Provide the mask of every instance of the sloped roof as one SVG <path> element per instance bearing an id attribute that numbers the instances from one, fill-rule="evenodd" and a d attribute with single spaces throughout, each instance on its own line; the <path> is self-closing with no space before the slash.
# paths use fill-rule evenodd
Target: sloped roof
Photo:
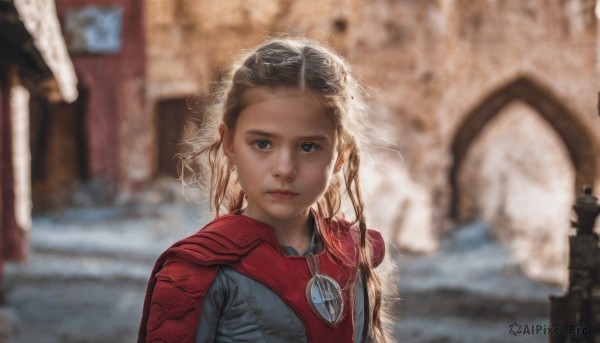
<path id="1" fill-rule="evenodd" d="M 68 54 L 65 42 L 61 32 L 60 25 L 57 16 L 55 2 L 51 0 L 11 0 L 18 14 L 20 19 L 33 39 L 33 43 L 39 52 L 52 74 L 57 83 L 62 98 L 67 102 L 72 102 L 78 97 L 77 84 L 77 79 L 72 62 Z"/>

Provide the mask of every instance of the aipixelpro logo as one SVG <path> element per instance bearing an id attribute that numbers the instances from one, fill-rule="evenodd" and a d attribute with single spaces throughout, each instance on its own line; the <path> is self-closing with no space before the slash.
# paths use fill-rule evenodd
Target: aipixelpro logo
<path id="1" fill-rule="evenodd" d="M 509 327 L 509 332 L 512 334 L 516 336 L 520 334 L 522 330 L 522 329 L 521 325 L 515 322 L 513 322 Z"/>
<path id="2" fill-rule="evenodd" d="M 509 325 L 509 333 L 515 336 L 520 335 L 587 335 L 589 331 L 587 327 L 579 327 L 575 325 L 571 324 L 567 325 L 563 325 L 551 327 L 544 324 L 522 324 L 514 322 Z"/>

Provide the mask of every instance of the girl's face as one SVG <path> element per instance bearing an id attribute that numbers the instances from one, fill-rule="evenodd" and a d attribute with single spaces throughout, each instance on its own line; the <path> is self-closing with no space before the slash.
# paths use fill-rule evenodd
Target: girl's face
<path id="1" fill-rule="evenodd" d="M 337 159 L 336 142 L 336 133 L 333 125 L 321 105 L 313 94 L 300 94 L 294 89 L 278 89 L 274 90 L 261 89 L 253 90 L 251 96 L 253 100 L 240 114 L 236 122 L 235 130 L 229 130 L 225 124 L 220 127 L 224 151 L 231 164 L 236 166 L 240 185 L 246 193 L 248 205 L 243 214 L 269 224 L 307 214 L 310 206 L 319 200 L 326 190 L 333 174 L 341 165 L 341 159 Z"/>

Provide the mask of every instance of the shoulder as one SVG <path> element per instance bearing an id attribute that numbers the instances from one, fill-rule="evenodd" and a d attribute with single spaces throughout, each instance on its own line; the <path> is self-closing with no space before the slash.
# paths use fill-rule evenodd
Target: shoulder
<path id="1" fill-rule="evenodd" d="M 335 226 L 336 231 L 340 233 L 340 236 L 344 250 L 347 254 L 352 249 L 356 255 L 357 249 L 360 245 L 360 232 L 357 226 L 353 225 L 348 221 L 343 219 L 341 220 L 333 220 L 330 225 Z M 370 244 L 371 250 L 371 258 L 374 266 L 378 266 L 382 262 L 385 255 L 385 242 L 380 232 L 373 229 L 367 229 L 367 239 Z"/>
<path id="2" fill-rule="evenodd" d="M 265 240 L 265 233 L 258 227 L 254 225 L 240 216 L 232 215 L 225 215 L 214 220 L 201 229 L 196 233 L 176 243 L 164 253 L 167 255 L 174 255 L 184 260 L 204 266 L 213 265 L 226 264 L 235 262 Z"/>
<path id="3" fill-rule="evenodd" d="M 245 217 L 236 215 L 225 215 L 215 219 L 209 223 L 192 236 L 186 238 L 175 244 L 175 246 L 185 244 L 187 244 L 209 240 L 210 241 L 227 241 L 238 244 L 242 247 L 253 243 L 262 239 L 264 235 L 262 233 L 252 222 L 245 219 Z"/>
<path id="4" fill-rule="evenodd" d="M 214 280 L 219 268 L 217 266 L 203 267 L 181 259 L 175 256 L 169 256 L 150 282 L 147 290 L 143 317 L 138 342 L 147 341 L 186 342 L 193 341 L 198 318 L 201 311 L 203 301 Z"/>
<path id="5" fill-rule="evenodd" d="M 372 229 L 370 229 L 366 232 L 371 243 L 372 253 L 372 262 L 374 266 L 378 266 L 383 261 L 385 254 L 385 242 L 380 232 Z"/>
<path id="6" fill-rule="evenodd" d="M 204 294 L 214 278 L 218 270 L 217 266 L 205 266 L 191 262 L 173 255 L 166 258 L 160 269 L 155 275 L 158 282 L 163 282 L 188 294 Z"/>
<path id="7" fill-rule="evenodd" d="M 195 234 L 174 244 L 159 257 L 153 270 L 147 289 L 142 322 L 138 342 L 160 340 L 171 342 L 183 342 L 194 341 L 195 331 L 204 300 L 220 269 L 219 266 L 237 262 L 264 239 L 265 233 L 238 216 L 226 215 L 211 222 Z"/>

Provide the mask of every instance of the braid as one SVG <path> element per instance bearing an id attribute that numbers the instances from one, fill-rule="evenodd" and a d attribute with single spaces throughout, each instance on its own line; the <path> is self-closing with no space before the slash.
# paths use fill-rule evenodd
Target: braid
<path id="1" fill-rule="evenodd" d="M 353 138 L 350 142 L 350 152 L 348 156 L 348 164 L 346 170 L 346 187 L 348 194 L 353 206 L 356 217 L 355 225 L 357 222 L 360 234 L 359 253 L 359 267 L 364 276 L 367 287 L 368 296 L 370 307 L 371 338 L 374 342 L 383 343 L 387 341 L 381 319 L 381 305 L 382 301 L 381 286 L 381 281 L 377 273 L 375 272 L 371 257 L 372 246 L 370 242 L 367 238 L 367 229 L 359 177 L 360 155 Z"/>
<path id="2" fill-rule="evenodd" d="M 226 184 L 229 182 L 230 174 L 224 171 L 222 160 L 217 157 L 221 149 L 221 141 L 218 141 L 208 147 L 207 146 L 208 154 L 208 162 L 210 169 L 215 171 L 214 176 L 211 180 L 210 195 L 211 206 L 215 206 L 214 207 L 216 211 L 216 216 L 219 216 L 219 211 L 222 203 L 224 199 L 224 192 L 220 192 L 220 185 L 224 183 Z"/>

